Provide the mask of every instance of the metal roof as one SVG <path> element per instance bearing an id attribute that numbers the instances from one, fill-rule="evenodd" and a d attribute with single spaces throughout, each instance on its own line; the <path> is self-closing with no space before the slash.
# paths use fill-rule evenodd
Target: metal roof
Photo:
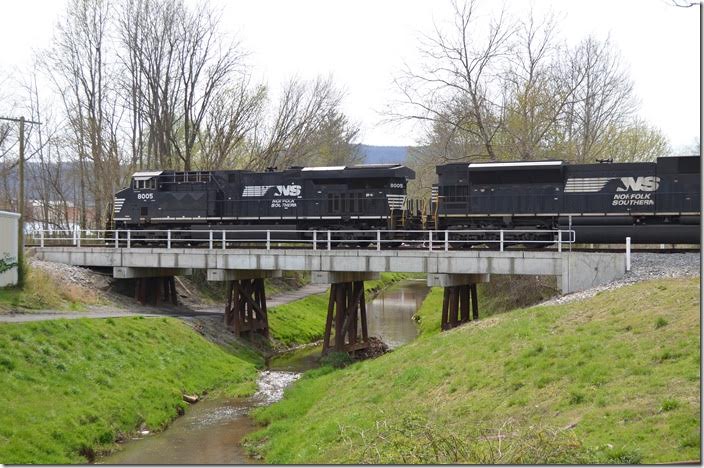
<path id="1" fill-rule="evenodd" d="M 518 162 L 502 162 L 480 163 L 471 163 L 467 166 L 470 168 L 496 168 L 519 167 L 553 166 L 560 166 L 564 164 L 564 161 L 560 160 L 551 160 L 549 161 L 540 161 Z"/>
<path id="2" fill-rule="evenodd" d="M 146 180 L 160 175 L 164 172 L 162 171 L 146 171 L 142 172 L 137 172 L 133 174 L 132 178 L 135 180 Z"/>

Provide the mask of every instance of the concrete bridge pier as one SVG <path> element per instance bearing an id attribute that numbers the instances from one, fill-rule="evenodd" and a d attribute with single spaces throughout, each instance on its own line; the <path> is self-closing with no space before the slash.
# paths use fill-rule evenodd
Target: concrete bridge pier
<path id="1" fill-rule="evenodd" d="M 224 323 L 226 328 L 239 336 L 248 335 L 251 340 L 257 334 L 269 338 L 269 329 L 264 278 L 281 277 L 281 270 L 239 270 L 207 269 L 207 277 L 208 281 L 227 281 L 227 300 L 224 317 Z"/>
<path id="2" fill-rule="evenodd" d="M 443 302 L 441 317 L 441 330 L 447 330 L 453 328 L 472 320 L 477 320 L 479 316 L 477 289 L 477 283 L 489 282 L 490 274 L 429 274 L 427 280 L 429 287 L 443 287 L 444 291 Z"/>
<path id="3" fill-rule="evenodd" d="M 311 282 L 315 284 L 330 284 L 331 286 L 323 343 L 323 356 L 331 351 L 353 353 L 370 347 L 367 323 L 364 281 L 378 279 L 380 273 L 362 272 L 344 272 L 312 271 Z"/>
<path id="4" fill-rule="evenodd" d="M 135 287 L 134 290 L 135 299 L 142 304 L 147 304 L 160 305 L 162 301 L 177 305 L 178 301 L 175 284 L 175 275 L 191 275 L 193 270 L 186 268 L 170 268 L 134 267 L 113 267 L 113 277 L 120 279 L 133 279 Z"/>

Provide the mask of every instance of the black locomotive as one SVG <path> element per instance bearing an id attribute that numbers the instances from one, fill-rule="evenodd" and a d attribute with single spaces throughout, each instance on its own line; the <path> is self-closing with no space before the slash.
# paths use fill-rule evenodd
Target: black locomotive
<path id="1" fill-rule="evenodd" d="M 194 172 L 155 171 L 134 173 L 131 185 L 116 194 L 114 204 L 115 229 L 177 230 L 179 238 L 203 240 L 207 229 L 226 230 L 228 239 L 262 239 L 266 230 L 272 231 L 272 240 L 312 239 L 314 230 L 335 230 L 337 241 L 354 241 L 361 246 L 375 239 L 375 230 L 384 230 L 383 239 L 426 239 L 422 230 L 455 231 L 450 236 L 454 247 L 466 247 L 498 239 L 499 233 L 461 232 L 471 230 L 515 230 L 510 241 L 553 241 L 553 233 L 519 232 L 529 230 L 574 229 L 578 243 L 622 243 L 628 235 L 634 243 L 700 243 L 700 157 L 663 157 L 652 163 L 609 163 L 570 165 L 561 160 L 522 162 L 457 163 L 437 166 L 438 180 L 429 203 L 407 200 L 406 184 L 416 174 L 404 165 L 393 164 L 322 167 L 295 167 L 282 171 L 255 172 L 242 170 Z M 439 232 L 434 239 L 443 240 L 444 232 Z M 154 232 L 151 237 L 163 237 L 163 233 Z M 417 230 L 402 233 L 397 230 Z"/>
<path id="2" fill-rule="evenodd" d="M 700 243 L 700 157 L 661 157 L 654 163 L 608 163 L 569 165 L 562 161 L 507 162 L 450 164 L 437 167 L 438 183 L 434 188 L 432 208 L 437 229 L 461 230 L 480 229 L 574 229 L 578 243 L 623 243 L 628 235 L 636 243 Z M 542 240 L 539 233 L 526 233 L 518 237 L 527 240 Z M 458 234 L 453 237 L 467 240 L 481 239 L 480 235 Z"/>
<path id="3" fill-rule="evenodd" d="M 400 222 L 406 202 L 406 182 L 415 177 L 415 173 L 405 166 L 392 164 L 323 167 L 295 167 L 282 171 L 255 172 L 242 170 L 195 172 L 158 171 L 134 173 L 131 186 L 115 194 L 114 207 L 115 229 L 133 229 L 195 231 L 213 228 L 231 231 L 276 230 L 276 239 L 312 238 L 313 230 L 357 230 L 336 236 L 337 239 L 373 239 L 376 235 L 362 232 L 380 229 L 387 230 L 404 227 Z M 227 234 L 230 239 L 259 238 L 252 232 L 240 235 L 235 232 Z M 302 230 L 311 232 L 303 235 L 287 231 Z"/>

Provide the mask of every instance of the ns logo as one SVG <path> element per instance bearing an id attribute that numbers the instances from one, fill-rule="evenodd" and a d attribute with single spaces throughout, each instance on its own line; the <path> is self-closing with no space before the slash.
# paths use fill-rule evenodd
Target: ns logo
<path id="1" fill-rule="evenodd" d="M 301 186 L 296 184 L 286 186 L 282 185 L 276 185 L 277 191 L 273 196 L 299 196 L 301 192 Z"/>
<path id="2" fill-rule="evenodd" d="M 626 191 L 644 191 L 649 192 L 656 191 L 659 187 L 660 178 L 655 176 L 647 176 L 643 177 L 624 177 L 620 178 L 623 187 L 617 187 L 617 191 L 621 192 Z"/>

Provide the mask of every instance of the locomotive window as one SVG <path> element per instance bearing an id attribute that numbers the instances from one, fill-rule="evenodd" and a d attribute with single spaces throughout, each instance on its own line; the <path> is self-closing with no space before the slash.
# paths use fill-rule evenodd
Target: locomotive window
<path id="1" fill-rule="evenodd" d="M 133 185 L 134 189 L 139 190 L 147 189 L 150 190 L 154 190 L 156 187 L 156 179 L 152 178 L 153 179 L 141 180 L 134 180 L 134 184 Z"/>

